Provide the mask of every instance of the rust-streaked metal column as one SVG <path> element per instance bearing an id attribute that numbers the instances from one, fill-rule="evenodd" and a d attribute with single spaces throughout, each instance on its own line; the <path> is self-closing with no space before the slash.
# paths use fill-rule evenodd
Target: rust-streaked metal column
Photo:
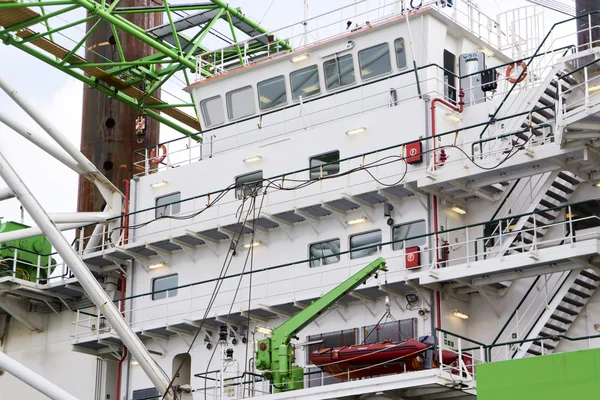
<path id="1" fill-rule="evenodd" d="M 110 98 L 99 91 L 85 87 L 83 99 L 83 114 L 81 144 L 81 152 L 124 193 L 123 179 L 132 179 L 134 172 L 134 151 L 158 143 L 159 124 L 151 119 L 146 119 L 146 135 L 143 143 L 136 143 L 135 122 L 139 112 L 114 99 Z M 119 53 L 109 23 L 101 22 L 86 43 L 86 59 L 92 62 L 120 61 Z M 80 178 L 78 198 L 78 211 L 99 211 L 104 207 L 104 201 L 99 192 L 89 181 Z M 117 30 L 126 60 L 138 59 L 156 53 L 151 47 L 118 29 Z M 126 18 L 145 30 L 162 24 L 162 13 L 129 14 Z M 163 0 L 121 0 L 118 7 L 147 7 L 161 5 Z M 88 30 L 92 27 L 94 20 L 87 23 Z"/>

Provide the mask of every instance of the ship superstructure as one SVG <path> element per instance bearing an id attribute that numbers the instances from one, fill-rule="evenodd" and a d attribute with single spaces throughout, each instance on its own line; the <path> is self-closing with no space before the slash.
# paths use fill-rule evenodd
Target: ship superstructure
<path id="1" fill-rule="evenodd" d="M 47 279 L 48 264 L 28 262 L 28 280 L 15 267 L 3 275 L 0 305 L 15 319 L 6 330 L 3 351 L 42 374 L 79 398 L 158 399 L 167 391 L 179 399 L 262 397 L 266 399 L 382 398 L 489 398 L 489 371 L 506 361 L 527 358 L 539 362 L 598 347 L 600 325 L 594 320 L 600 283 L 598 193 L 600 185 L 598 45 L 593 24 L 597 10 L 542 30 L 543 10 L 533 5 L 489 18 L 467 0 L 387 3 L 347 17 L 339 11 L 302 21 L 304 29 L 264 32 L 196 56 L 196 80 L 187 87 L 198 115 L 199 132 L 135 152 L 137 173 L 124 193 L 123 208 L 78 232 L 76 252 L 117 307 L 127 325 L 153 359 L 142 368 L 123 343 L 122 326 L 90 297 L 64 261 L 52 264 L 54 279 Z M 275 329 L 332 294 L 339 296 L 305 324 L 299 324 L 277 351 L 270 339 Z M 342 296 L 336 289 L 380 256 L 387 267 Z M 579 44 L 570 44 L 560 27 L 578 20 Z M 373 355 L 414 340 L 418 346 L 388 358 Z M 69 377 L 54 373 L 55 361 L 82 364 Z M 158 387 L 146 367 L 158 365 L 169 387 Z M 38 340 L 54 352 L 33 355 L 27 347 Z M 5 396 L 22 394 L 22 383 L 10 380 Z M 83 387 L 71 388 L 67 382 L 81 377 Z M 30 310 L 19 308 L 28 298 Z"/>

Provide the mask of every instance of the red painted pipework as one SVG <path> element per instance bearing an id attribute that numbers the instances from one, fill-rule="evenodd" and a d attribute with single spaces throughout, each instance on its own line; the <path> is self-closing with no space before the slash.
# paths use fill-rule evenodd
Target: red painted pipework
<path id="1" fill-rule="evenodd" d="M 125 203 L 123 227 L 124 231 L 123 234 L 124 244 L 126 244 L 128 240 L 129 207 L 130 193 L 130 181 L 126 179 L 123 182 L 125 186 Z M 128 349 L 124 346 L 123 354 L 118 363 L 117 367 L 116 390 L 116 396 L 117 400 L 120 398 L 122 365 L 128 354 Z M 122 271 L 123 266 L 121 264 L 120 280 L 121 278 L 121 300 L 119 307 L 121 314 L 124 315 L 124 300 L 126 293 L 126 279 Z"/>
<path id="2" fill-rule="evenodd" d="M 464 91 L 460 88 L 459 95 L 459 100 L 458 107 L 447 101 L 441 98 L 434 98 L 431 102 L 431 135 L 433 139 L 433 147 L 434 151 L 433 164 L 433 168 L 435 171 L 437 162 L 436 143 L 436 123 L 435 121 L 436 103 L 440 103 L 454 111 L 461 113 L 464 111 Z M 438 212 L 438 201 L 437 196 L 433 196 L 433 228 L 436 233 L 435 238 L 435 246 L 436 250 L 435 254 L 436 262 L 436 268 L 440 268 L 436 261 L 439 261 L 437 252 L 439 240 L 437 233 L 439 229 Z M 436 311 L 437 327 L 441 329 L 441 295 L 439 291 L 436 291 Z"/>

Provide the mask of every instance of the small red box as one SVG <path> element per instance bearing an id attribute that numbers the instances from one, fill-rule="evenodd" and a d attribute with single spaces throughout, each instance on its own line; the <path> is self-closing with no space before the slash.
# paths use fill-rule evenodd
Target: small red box
<path id="1" fill-rule="evenodd" d="M 420 268 L 420 247 L 416 246 L 412 247 L 406 248 L 405 253 L 406 269 L 411 269 Z"/>
<path id="2" fill-rule="evenodd" d="M 406 162 L 409 164 L 417 164 L 423 162 L 422 151 L 422 142 L 415 142 L 406 145 Z"/>

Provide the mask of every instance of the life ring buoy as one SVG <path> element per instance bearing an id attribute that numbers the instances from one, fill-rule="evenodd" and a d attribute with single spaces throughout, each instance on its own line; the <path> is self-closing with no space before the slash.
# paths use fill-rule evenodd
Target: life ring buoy
<path id="1" fill-rule="evenodd" d="M 156 156 L 156 151 L 157 147 L 152 148 L 150 155 L 150 163 L 156 165 L 160 164 L 166 158 L 167 154 L 167 150 L 165 145 L 161 145 L 158 147 L 161 151 L 162 155 Z"/>
<path id="2" fill-rule="evenodd" d="M 507 68 L 506 73 L 506 77 L 509 82 L 513 84 L 523 81 L 526 78 L 527 74 L 527 65 L 524 61 L 520 61 L 522 62 L 512 64 Z M 512 76 L 512 72 L 513 70 L 516 66 L 520 66 L 523 70 L 524 71 L 518 80 L 517 78 Z"/>

